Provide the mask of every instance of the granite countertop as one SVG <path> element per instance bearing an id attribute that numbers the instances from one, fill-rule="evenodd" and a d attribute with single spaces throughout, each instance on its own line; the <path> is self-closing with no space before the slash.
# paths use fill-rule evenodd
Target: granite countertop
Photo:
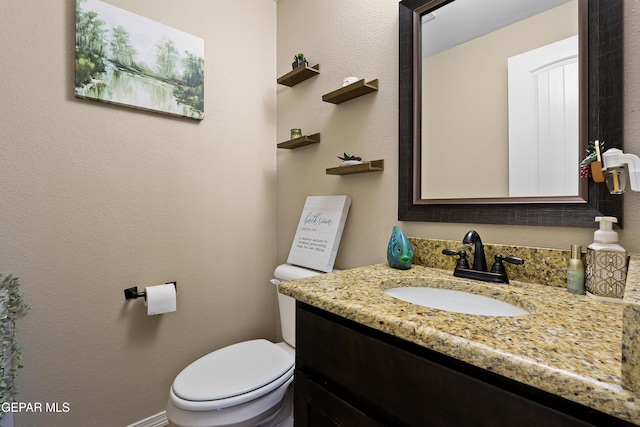
<path id="1" fill-rule="evenodd" d="M 623 311 L 626 304 L 597 301 L 586 296 L 569 294 L 565 288 L 513 281 L 509 285 L 493 284 L 453 277 L 451 271 L 414 265 L 410 270 L 399 270 L 380 264 L 280 283 L 279 291 L 308 304 L 485 369 L 640 425 L 640 394 L 623 387 L 622 373 Z M 399 286 L 433 286 L 473 292 L 508 302 L 530 311 L 529 315 L 510 317 L 493 317 L 454 313 L 411 304 L 386 295 L 382 290 Z"/>

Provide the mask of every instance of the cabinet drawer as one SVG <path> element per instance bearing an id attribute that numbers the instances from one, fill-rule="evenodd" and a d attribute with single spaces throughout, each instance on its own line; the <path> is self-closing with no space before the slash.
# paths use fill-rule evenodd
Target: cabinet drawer
<path id="1" fill-rule="evenodd" d="M 296 403 L 295 412 L 295 426 L 307 426 L 322 427 L 327 426 L 334 427 L 338 426 L 359 427 L 381 427 L 384 425 L 378 423 L 367 414 L 354 407 L 348 403 L 308 378 L 302 371 L 296 371 L 295 384 Z"/>

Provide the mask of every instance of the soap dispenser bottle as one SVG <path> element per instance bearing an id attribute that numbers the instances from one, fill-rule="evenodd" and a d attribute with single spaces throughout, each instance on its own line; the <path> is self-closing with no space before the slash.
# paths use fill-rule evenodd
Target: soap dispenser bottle
<path id="1" fill-rule="evenodd" d="M 586 256 L 586 285 L 587 295 L 593 298 L 621 302 L 624 295 L 627 267 L 627 254 L 625 249 L 619 245 L 617 232 L 613 230 L 613 223 L 617 223 L 617 217 L 596 217 L 595 221 L 600 223 L 600 229 L 594 232 L 594 242 L 588 246 Z"/>

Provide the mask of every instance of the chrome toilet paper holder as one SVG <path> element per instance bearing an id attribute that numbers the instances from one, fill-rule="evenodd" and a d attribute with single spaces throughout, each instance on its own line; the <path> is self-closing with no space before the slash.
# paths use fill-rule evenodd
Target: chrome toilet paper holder
<path id="1" fill-rule="evenodd" d="M 132 299 L 136 299 L 142 297 L 146 300 L 146 292 L 139 292 L 137 286 L 125 289 L 124 290 L 125 299 L 127 300 Z M 173 284 L 177 292 L 177 282 L 173 281 L 171 282 L 167 282 L 164 284 Z"/>

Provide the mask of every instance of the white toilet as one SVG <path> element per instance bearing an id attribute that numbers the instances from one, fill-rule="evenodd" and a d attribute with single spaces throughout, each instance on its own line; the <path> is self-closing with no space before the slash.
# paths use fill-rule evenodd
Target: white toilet
<path id="1" fill-rule="evenodd" d="M 225 347 L 208 354 L 190 364 L 177 376 L 171 388 L 166 412 L 170 425 L 178 427 L 203 427 L 226 426 L 253 427 L 257 426 L 274 427 L 293 427 L 293 378 L 295 355 L 295 299 L 278 293 L 281 327 L 284 342 L 275 344 L 269 341 L 261 339 L 242 342 Z M 276 286 L 282 281 L 314 276 L 323 273 L 287 264 L 276 267 L 272 283 Z"/>

